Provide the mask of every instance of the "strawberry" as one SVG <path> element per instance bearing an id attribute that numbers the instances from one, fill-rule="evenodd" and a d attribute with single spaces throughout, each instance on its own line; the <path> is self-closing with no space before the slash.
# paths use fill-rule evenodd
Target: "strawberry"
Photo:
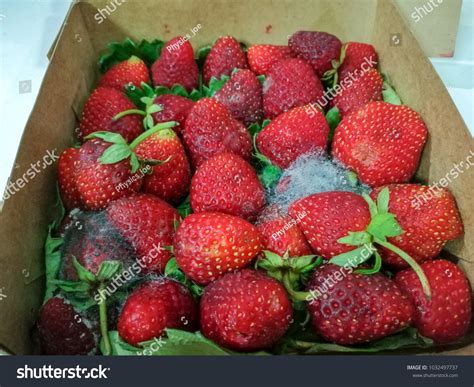
<path id="1" fill-rule="evenodd" d="M 201 330 L 204 335 L 218 344 L 237 351 L 256 351 L 270 348 L 284 335 L 292 320 L 292 307 L 285 289 L 279 282 L 258 271 L 245 269 L 240 271 L 225 275 L 206 287 L 200 303 L 200 312 L 201 318 L 200 322 Z"/>
<path id="2" fill-rule="evenodd" d="M 310 255 L 312 252 L 309 245 L 302 232 L 297 226 L 295 221 L 290 217 L 281 215 L 272 218 L 260 220 L 256 226 L 262 236 L 263 248 L 273 252 L 283 257 L 287 252 L 290 257 L 296 257 Z"/>
<path id="3" fill-rule="evenodd" d="M 105 208 L 109 202 L 122 197 L 128 196 L 140 189 L 141 185 L 141 179 L 131 172 L 128 160 L 124 160 L 111 164 L 104 164 L 98 160 L 103 155 L 104 151 L 110 147 L 110 143 L 97 139 L 93 139 L 84 143 L 80 148 L 78 165 L 74 175 L 78 194 L 82 203 L 81 208 L 87 210 L 100 210 Z"/>
<path id="4" fill-rule="evenodd" d="M 332 146 L 332 155 L 349 168 L 356 172 L 361 181 L 373 187 L 393 183 L 400 183 L 409 181 L 416 171 L 427 136 L 427 129 L 421 117 L 407 106 L 395 105 L 384 102 L 370 102 L 358 111 L 344 117 L 336 129 Z"/>
<path id="5" fill-rule="evenodd" d="M 361 75 L 352 82 L 348 82 L 348 85 L 335 95 L 334 99 L 331 101 L 331 105 L 338 108 L 341 118 L 350 113 L 358 110 L 371 101 L 382 101 L 382 88 L 383 80 L 379 72 L 375 69 L 371 69 Z"/>
<path id="6" fill-rule="evenodd" d="M 153 194 L 166 201 L 173 204 L 179 203 L 187 193 L 191 177 L 191 172 L 189 162 L 183 146 L 176 133 L 171 129 L 163 129 L 146 138 L 135 147 L 135 153 L 140 159 L 151 160 L 160 160 L 164 162 L 160 165 L 150 167 L 151 172 L 143 177 L 142 192 Z"/>
<path id="7" fill-rule="evenodd" d="M 344 45 L 344 51 L 345 51 L 342 63 L 338 69 L 339 79 L 341 81 L 352 74 L 358 76 L 357 72 L 362 71 L 362 64 L 365 63 L 366 68 L 371 67 L 376 68 L 378 61 L 378 56 L 373 46 L 369 44 L 356 42 L 349 42 Z"/>
<path id="8" fill-rule="evenodd" d="M 96 332 L 91 329 L 91 325 L 86 318 L 78 313 L 71 304 L 61 297 L 52 297 L 41 307 L 37 324 L 39 333 L 41 352 L 45 355 L 88 355 L 94 353 L 97 345 Z"/>
<path id="9" fill-rule="evenodd" d="M 320 255 L 325 258 L 329 259 L 337 255 L 351 251 L 355 247 L 338 242 L 339 239 L 347 235 L 349 231 L 353 232 L 365 230 L 369 224 L 371 219 L 368 205 L 362 197 L 352 192 L 334 191 L 330 192 L 318 193 L 299 200 L 293 203 L 289 209 L 289 214 L 294 220 L 299 219 L 298 227 L 302 230 L 308 242 L 315 253 Z M 304 217 L 299 214 L 306 214 Z"/>
<path id="10" fill-rule="evenodd" d="M 466 276 L 458 266 L 444 259 L 438 259 L 424 263 L 421 267 L 428 279 L 433 295 L 429 301 L 424 295 L 419 281 L 415 273 L 410 269 L 397 273 L 395 280 L 399 287 L 409 298 L 415 306 L 414 319 L 414 324 L 422 335 L 431 339 L 436 343 L 441 344 L 454 342 L 460 339 L 467 333 L 471 319 L 471 290 Z"/>
<path id="11" fill-rule="evenodd" d="M 138 194 L 131 197 L 119 199 L 111 203 L 106 210 L 108 220 L 135 249 L 139 258 L 141 267 L 147 272 L 163 273 L 166 264 L 170 258 L 170 253 L 166 248 L 172 244 L 175 222 L 179 221 L 179 215 L 177 211 L 167 203 L 152 195 L 146 194 Z"/>
<path id="12" fill-rule="evenodd" d="M 318 110 L 311 108 L 311 104 L 294 108 L 280 115 L 266 126 L 257 134 L 256 143 L 259 151 L 271 161 L 275 165 L 281 168 L 286 168 L 300 156 L 315 150 L 325 150 L 327 146 L 329 131 L 329 127 L 324 115 Z"/>
<path id="13" fill-rule="evenodd" d="M 180 225 L 174 238 L 174 251 L 178 265 L 189 278 L 201 285 L 208 284 L 225 273 L 239 269 L 249 264 L 262 248 L 260 235 L 258 231 L 253 225 L 238 217 L 216 212 L 192 214 L 185 218 Z"/>
<path id="14" fill-rule="evenodd" d="M 213 97 L 224 105 L 231 112 L 232 116 L 247 126 L 253 123 L 261 121 L 263 117 L 262 85 L 253 72 L 249 70 L 239 70 L 231 76 L 231 77 L 225 84 Z"/>
<path id="15" fill-rule="evenodd" d="M 118 63 L 112 67 L 103 74 L 98 83 L 98 87 L 105 87 L 114 88 L 120 91 L 123 91 L 126 85 L 133 85 L 136 87 L 140 87 L 141 83 L 150 83 L 149 71 L 145 63 L 139 58 L 135 56 L 131 56 L 130 58 Z"/>
<path id="16" fill-rule="evenodd" d="M 300 59 L 292 58 L 281 60 L 273 65 L 264 82 L 263 89 L 263 101 L 265 117 L 272 119 L 278 116 L 278 115 L 295 107 L 305 105 L 316 101 L 322 98 L 324 93 L 320 80 L 316 76 L 311 66 L 307 63 Z"/>
<path id="17" fill-rule="evenodd" d="M 332 61 L 339 59 L 342 45 L 341 41 L 335 36 L 325 32 L 309 31 L 298 31 L 289 38 L 288 44 L 293 54 L 297 57 L 306 61 L 311 64 L 314 70 L 319 77 L 322 77 L 325 72 L 332 68 Z"/>
<path id="18" fill-rule="evenodd" d="M 438 256 L 446 242 L 458 238 L 463 232 L 462 221 L 453 196 L 447 189 L 439 188 L 435 191 L 432 187 L 415 184 L 395 184 L 387 186 L 390 193 L 389 212 L 394 214 L 404 232 L 400 235 L 388 239 L 389 242 L 406 252 L 414 259 L 419 262 L 434 258 Z M 383 248 L 380 251 L 385 263 L 401 268 L 407 267 L 406 262 L 393 252 Z M 375 198 L 382 188 L 378 187 L 370 195 Z"/>
<path id="19" fill-rule="evenodd" d="M 106 261 L 120 260 L 126 268 L 135 261 L 135 252 L 132 246 L 122 238 L 115 228 L 110 225 L 103 212 L 80 212 L 71 214 L 68 224 L 64 228 L 64 243 L 61 250 L 62 259 L 61 270 L 61 277 L 66 280 L 75 281 L 79 280 L 76 268 L 73 264 L 74 258 L 87 270 L 96 275 L 102 263 Z"/>
<path id="20" fill-rule="evenodd" d="M 127 141 L 131 141 L 143 132 L 142 121 L 140 115 L 133 114 L 114 120 L 115 116 L 123 111 L 135 109 L 135 107 L 122 92 L 112 88 L 106 87 L 98 87 L 90 96 L 85 104 L 80 124 L 78 136 L 81 141 L 91 133 L 99 131 L 108 131 L 121 134 Z"/>
<path id="21" fill-rule="evenodd" d="M 185 127 L 183 134 L 183 139 L 191 159 L 192 165 L 197 168 L 202 162 L 216 154 L 229 151 L 249 160 L 251 156 L 252 148 L 252 143 L 250 135 L 245 126 L 233 117 L 226 107 L 216 100 L 208 98 L 201 98 L 194 106 L 186 120 Z"/>
<path id="22" fill-rule="evenodd" d="M 195 301 L 189 291 L 182 285 L 172 280 L 161 278 L 162 279 L 144 282 L 129 295 L 120 314 L 118 324 L 118 330 L 120 337 L 131 345 L 138 346 L 143 342 L 160 336 L 164 333 L 166 328 L 184 329 L 190 331 L 194 330 L 197 322 L 197 309 Z"/>
<path id="23" fill-rule="evenodd" d="M 237 155 L 228 152 L 226 153 L 221 153 L 207 160 L 200 165 L 192 179 L 190 193 L 190 199 L 191 207 L 195 213 L 214 211 L 221 212 L 241 217 L 245 219 L 254 219 L 263 207 L 265 203 L 265 193 L 255 171 L 250 164 Z"/>
<path id="24" fill-rule="evenodd" d="M 253 45 L 248 48 L 247 55 L 249 66 L 254 73 L 258 75 L 267 75 L 272 65 L 280 60 L 285 59 L 292 57 L 292 53 L 288 46 L 270 45 Z"/>
<path id="25" fill-rule="evenodd" d="M 239 42 L 234 38 L 230 36 L 222 36 L 213 44 L 204 64 L 203 75 L 204 83 L 208 84 L 212 77 L 219 79 L 224 75 L 230 76 L 231 73 L 234 68 L 244 69 L 248 69 L 247 59 L 245 53 L 240 46 Z"/>
<path id="26" fill-rule="evenodd" d="M 194 101 L 178 95 L 168 94 L 162 94 L 162 95 L 155 97 L 154 104 L 160 105 L 162 110 L 152 114 L 153 120 L 155 124 L 158 123 L 173 121 L 177 122 L 177 125 L 172 129 L 179 135 L 181 135 L 184 128 L 185 121 L 194 105 Z"/>
<path id="27" fill-rule="evenodd" d="M 61 154 L 58 161 L 58 181 L 61 197 L 64 207 L 68 210 L 79 207 L 81 203 L 74 176 L 79 160 L 79 156 L 80 152 L 78 148 L 66 148 Z"/>
<path id="28" fill-rule="evenodd" d="M 368 275 L 353 273 L 352 269 L 329 264 L 325 264 L 316 269 L 311 276 L 309 283 L 308 308 L 314 328 L 325 340 L 343 345 L 356 344 L 376 340 L 403 329 L 411 323 L 414 312 L 414 308 L 406 296 L 402 293 L 393 280 L 379 273 Z"/>
<path id="29" fill-rule="evenodd" d="M 182 85 L 187 91 L 198 88 L 199 78 L 199 72 L 197 64 L 194 58 L 194 52 L 190 43 L 181 36 L 177 36 L 169 41 L 162 49 L 160 57 L 152 64 L 151 68 L 152 78 L 154 86 L 164 86 L 170 88 L 176 84 Z"/>

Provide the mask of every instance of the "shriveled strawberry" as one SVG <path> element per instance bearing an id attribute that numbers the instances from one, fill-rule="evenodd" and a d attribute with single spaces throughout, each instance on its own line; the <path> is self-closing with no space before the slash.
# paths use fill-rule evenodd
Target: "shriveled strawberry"
<path id="1" fill-rule="evenodd" d="M 66 148 L 61 154 L 58 161 L 58 181 L 61 197 L 64 207 L 68 210 L 79 207 L 81 203 L 75 180 L 75 176 L 79 160 L 79 148 Z"/>
<path id="2" fill-rule="evenodd" d="M 178 265 L 187 276 L 199 284 L 208 284 L 225 273 L 239 269 L 249 264 L 262 248 L 260 233 L 253 225 L 238 217 L 216 212 L 205 212 L 190 215 L 183 220 L 176 233 L 174 240 L 174 251 Z"/>
<path id="3" fill-rule="evenodd" d="M 284 335 L 292 320 L 292 307 L 285 290 L 279 282 L 258 271 L 246 269 L 240 271 L 227 274 L 217 280 L 206 287 L 200 303 L 200 320 L 201 330 L 204 335 L 218 344 L 237 351 L 256 351 L 270 348 Z"/>
<path id="4" fill-rule="evenodd" d="M 331 103 L 332 106 L 336 106 L 338 108 L 341 118 L 350 113 L 358 110 L 371 101 L 382 101 L 382 89 L 383 79 L 379 72 L 375 69 L 371 69 L 355 79 L 352 83 L 350 83 L 335 96 Z"/>
<path id="5" fill-rule="evenodd" d="M 324 114 L 308 105 L 294 108 L 280 115 L 266 126 L 257 134 L 256 143 L 259 151 L 271 161 L 275 165 L 281 168 L 286 168 L 300 156 L 315 150 L 324 151 L 327 146 L 329 131 L 329 127 Z"/>
<path id="6" fill-rule="evenodd" d="M 304 60 L 311 64 L 314 70 L 319 77 L 322 77 L 325 72 L 332 68 L 332 61 L 339 59 L 342 43 L 336 36 L 325 32 L 311 31 L 299 31 L 290 36 L 288 43 L 289 47 L 295 56 Z"/>
<path id="7" fill-rule="evenodd" d="M 120 337 L 130 344 L 136 346 L 145 341 L 161 336 L 164 332 L 165 328 L 172 328 L 193 331 L 197 323 L 197 306 L 190 292 L 182 285 L 177 282 L 164 278 L 143 283 L 128 296 L 120 315 L 118 323 L 118 330 Z"/>
<path id="8" fill-rule="evenodd" d="M 118 63 L 105 72 L 100 79 L 98 83 L 98 87 L 107 87 L 114 88 L 120 91 L 123 91 L 126 85 L 133 85 L 136 87 L 140 87 L 141 83 L 150 83 L 149 71 L 145 63 L 139 58 L 135 56 L 131 56 L 130 58 Z"/>
<path id="9" fill-rule="evenodd" d="M 232 116 L 247 126 L 253 123 L 261 121 L 263 117 L 262 85 L 253 72 L 245 69 L 236 72 L 231 77 L 219 91 L 213 97 L 223 104 L 231 112 Z"/>
<path id="10" fill-rule="evenodd" d="M 167 203 L 153 195 L 145 194 L 138 194 L 131 197 L 119 199 L 109 205 L 106 211 L 107 217 L 113 226 L 117 228 L 120 233 L 136 250 L 140 265 L 146 272 L 163 273 L 167 262 L 170 258 L 170 252 L 166 248 L 172 245 L 175 224 L 179 219 L 179 215 L 177 211 Z"/>
<path id="11" fill-rule="evenodd" d="M 342 63 L 338 69 L 339 77 L 340 82 L 351 75 L 356 76 L 363 70 L 362 66 L 365 62 L 364 68 L 376 68 L 378 61 L 378 56 L 373 46 L 369 44 L 357 42 L 349 42 L 344 45 L 345 53 Z"/>
<path id="12" fill-rule="evenodd" d="M 392 280 L 379 273 L 371 275 L 357 274 L 348 269 L 330 264 L 325 264 L 313 271 L 308 287 L 310 292 L 308 308 L 315 330 L 325 339 L 331 342 L 344 345 L 356 344 L 375 340 L 386 336 L 405 328 L 411 323 L 414 312 L 413 305 Z"/>
<path id="13" fill-rule="evenodd" d="M 86 322 L 86 318 L 77 312 L 71 304 L 61 297 L 52 297 L 41 308 L 37 324 L 39 333 L 41 352 L 45 355 L 89 355 L 95 352 L 97 344 L 96 333 L 90 328 L 91 324 Z"/>
<path id="14" fill-rule="evenodd" d="M 224 74 L 229 76 L 234 68 L 244 69 L 248 68 L 247 60 L 246 56 L 239 43 L 236 39 L 230 36 L 222 36 L 213 44 L 204 64 L 203 73 L 203 78 L 205 83 L 208 84 L 212 76 L 219 80 Z"/>
<path id="15" fill-rule="evenodd" d="M 172 204 L 176 204 L 180 202 L 187 193 L 191 177 L 191 171 L 188 159 L 183 146 L 176 133 L 171 129 L 163 129 L 148 137 L 137 145 L 135 149 L 135 153 L 140 159 L 147 160 L 159 160 L 164 162 L 159 165 L 149 167 L 150 172 L 143 177 L 142 192 L 153 194 L 166 201 Z"/>
<path id="16" fill-rule="evenodd" d="M 162 49 L 160 57 L 155 61 L 151 67 L 152 78 L 154 86 L 160 86 L 171 87 L 176 84 L 182 85 L 186 90 L 190 91 L 198 87 L 199 76 L 199 72 L 197 64 L 194 58 L 194 52 L 190 43 L 181 36 L 177 36 L 169 41 Z"/>
<path id="17" fill-rule="evenodd" d="M 288 46 L 278 45 L 272 45 L 265 44 L 261 45 L 253 45 L 248 48 L 247 55 L 249 66 L 252 71 L 258 75 L 267 75 L 272 65 L 280 60 L 289 58 L 293 56 L 292 52 Z"/>
<path id="18" fill-rule="evenodd" d="M 155 124 L 158 123 L 173 121 L 177 122 L 177 125 L 172 129 L 179 135 L 181 135 L 185 125 L 185 121 L 194 105 L 194 101 L 182 96 L 170 94 L 163 94 L 155 98 L 154 103 L 160 106 L 162 110 L 152 114 L 153 120 Z"/>
<path id="19" fill-rule="evenodd" d="M 265 193 L 255 171 L 250 164 L 238 156 L 232 153 L 221 153 L 207 160 L 200 165 L 192 179 L 190 193 L 190 199 L 191 207 L 194 212 L 204 212 L 215 211 L 237 216 L 247 219 L 254 219 L 263 207 L 265 203 Z"/>
<path id="20" fill-rule="evenodd" d="M 86 142 L 81 146 L 79 154 L 79 161 L 76 173 L 76 184 L 78 193 L 82 204 L 81 208 L 87 210 L 100 210 L 105 208 L 110 202 L 119 198 L 129 196 L 140 189 L 142 183 L 140 178 L 136 178 L 135 174 L 131 172 L 130 165 L 128 160 L 122 160 L 116 163 L 110 164 L 104 164 L 99 161 L 105 150 L 111 146 L 110 143 L 97 139 L 93 139 Z"/>
<path id="21" fill-rule="evenodd" d="M 471 319 L 471 291 L 469 283 L 465 275 L 460 268 L 451 262 L 443 259 L 438 259 L 424 263 L 421 267 L 428 279 L 432 292 L 432 296 L 430 300 L 425 297 L 419 281 L 415 273 L 410 269 L 397 273 L 395 280 L 399 287 L 409 298 L 415 306 L 414 319 L 414 324 L 422 335 L 432 339 L 435 343 L 442 344 L 454 342 L 462 338 L 467 333 Z"/>
<path id="22" fill-rule="evenodd" d="M 225 151 L 229 151 L 249 160 L 252 152 L 252 143 L 250 135 L 245 126 L 233 117 L 226 107 L 216 100 L 208 98 L 201 98 L 193 107 L 186 121 L 183 133 L 183 139 L 191 159 L 191 162 L 194 167 L 198 167 L 203 161 L 217 154 Z"/>
<path id="23" fill-rule="evenodd" d="M 349 231 L 353 232 L 365 230 L 369 224 L 371 219 L 369 208 L 365 200 L 361 196 L 351 192 L 334 191 L 315 194 L 299 200 L 295 202 L 290 206 L 289 211 L 290 216 L 294 219 L 300 219 L 298 226 L 303 232 L 314 252 L 327 259 L 352 250 L 356 247 L 337 242 L 339 239 L 347 235 Z M 300 214 L 306 214 L 304 217 Z"/>
<path id="24" fill-rule="evenodd" d="M 395 184 L 387 186 L 390 193 L 389 212 L 393 214 L 404 231 L 401 235 L 387 239 L 388 241 L 410 255 L 414 259 L 419 262 L 434 258 L 438 256 L 446 242 L 457 238 L 463 233 L 463 224 L 453 196 L 447 189 L 441 188 L 435 189 L 431 187 L 417 184 Z M 398 267 L 407 267 L 407 263 L 392 251 L 382 248 L 380 252 L 385 263 Z M 379 187 L 372 191 L 371 195 L 374 199 L 383 188 Z"/>
<path id="25" fill-rule="evenodd" d="M 401 183 L 409 181 L 416 171 L 427 136 L 427 129 L 421 117 L 407 106 L 395 105 L 384 102 L 370 102 L 361 109 L 346 116 L 336 128 L 332 146 L 332 155 L 349 168 L 356 172 L 361 181 L 373 187 L 393 183 Z"/>
<path id="26" fill-rule="evenodd" d="M 263 87 L 263 101 L 265 117 L 272 119 L 284 112 L 296 107 L 315 102 L 322 98 L 324 93 L 320 80 L 315 76 L 312 66 L 300 59 L 294 58 L 290 58 L 281 60 L 273 65 L 266 78 Z"/>
<path id="27" fill-rule="evenodd" d="M 141 116 L 136 114 L 131 114 L 120 118 L 116 120 L 113 119 L 118 113 L 135 108 L 132 102 L 121 92 L 113 88 L 107 87 L 98 87 L 90 96 L 86 102 L 83 111 L 78 134 L 80 141 L 93 132 L 102 131 L 107 131 L 121 134 L 127 141 L 131 141 L 143 132 Z"/>

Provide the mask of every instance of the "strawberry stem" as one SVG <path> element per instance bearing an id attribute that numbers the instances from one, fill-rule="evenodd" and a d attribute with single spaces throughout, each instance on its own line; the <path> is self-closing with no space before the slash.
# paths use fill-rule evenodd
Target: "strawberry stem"
<path id="1" fill-rule="evenodd" d="M 126 110 L 119 113 L 112 118 L 112 121 L 116 121 L 123 117 L 127 115 L 136 114 L 138 114 L 144 116 L 146 115 L 146 112 L 143 111 L 138 109 L 128 109 L 130 110 Z"/>
<path id="2" fill-rule="evenodd" d="M 289 295 L 292 300 L 297 301 L 308 301 L 308 297 L 312 297 L 310 292 L 306 292 L 298 291 L 294 290 L 289 276 L 289 273 L 284 273 L 282 279 L 283 284 Z"/>
<path id="3" fill-rule="evenodd" d="M 111 354 L 111 346 L 110 339 L 108 333 L 107 309 L 106 303 L 106 299 L 103 295 L 103 292 L 105 285 L 102 281 L 99 287 L 99 293 L 101 296 L 99 303 L 99 310 L 100 330 L 104 345 L 103 355 L 107 356 Z"/>
<path id="4" fill-rule="evenodd" d="M 430 300 L 431 298 L 431 291 L 428 280 L 423 270 L 419 264 L 409 255 L 405 252 L 396 246 L 387 241 L 384 241 L 377 239 L 374 242 L 390 250 L 401 257 L 414 271 L 417 275 L 421 283 L 424 292 L 427 299 Z"/>
<path id="5" fill-rule="evenodd" d="M 130 144 L 130 148 L 133 149 L 146 138 L 159 131 L 165 129 L 170 128 L 177 125 L 177 122 L 173 121 L 169 121 L 171 122 L 166 122 L 158 124 L 151 128 L 147 130 L 134 139 L 132 143 Z"/>

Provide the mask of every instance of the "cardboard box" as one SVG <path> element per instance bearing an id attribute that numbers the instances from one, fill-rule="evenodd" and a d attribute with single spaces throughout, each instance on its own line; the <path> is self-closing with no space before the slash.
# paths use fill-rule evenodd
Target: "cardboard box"
<path id="1" fill-rule="evenodd" d="M 48 151 L 55 150 L 57 154 L 72 143 L 84 101 L 94 86 L 98 75 L 96 62 L 100 52 L 108 42 L 120 40 L 128 36 L 134 39 L 168 39 L 179 34 L 186 34 L 199 23 L 202 27 L 191 42 L 195 49 L 211 42 L 222 34 L 230 34 L 248 43 L 287 43 L 287 36 L 298 30 L 320 30 L 335 34 L 343 41 L 353 40 L 373 43 L 379 53 L 381 68 L 390 75 L 394 85 L 406 104 L 421 114 L 430 130 L 430 137 L 425 149 L 417 177 L 424 182 L 437 182 L 457 164 L 466 159 L 473 148 L 473 141 L 447 91 L 393 3 L 388 0 L 359 0 L 345 1 L 323 0 L 210 0 L 203 1 L 174 0 L 92 0 L 74 2 L 51 54 L 51 60 L 34 109 L 26 126 L 16 161 L 19 167 L 12 171 L 12 182 L 21 177 L 32 163 L 42 159 Z M 56 216 L 56 166 L 45 168 L 22 188 L 5 202 L 0 218 L 0 287 L 3 295 L 0 301 L 0 344 L 7 351 L 18 354 L 32 353 L 31 329 L 34 325 L 44 290 L 43 244 L 47 233 L 47 226 Z M 460 264 L 474 284 L 474 225 L 473 206 L 474 179 L 466 171 L 450 183 L 449 187 L 456 197 L 465 224 L 465 237 L 447 245 L 447 251 L 460 259 Z M 448 353 L 474 354 L 474 347 L 472 343 Z M 106 15 L 101 20 L 97 15 Z"/>

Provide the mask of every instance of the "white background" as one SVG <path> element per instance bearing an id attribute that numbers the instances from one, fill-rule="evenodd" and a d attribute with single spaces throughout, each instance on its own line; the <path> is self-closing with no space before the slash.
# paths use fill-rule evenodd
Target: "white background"
<path id="1" fill-rule="evenodd" d="M 0 0 L 0 121 L 1 125 L 0 138 L 0 192 L 2 192 L 11 171 L 23 129 L 33 106 L 48 63 L 46 55 L 66 15 L 69 5 L 69 0 Z M 454 58 L 436 58 L 431 61 L 441 77 L 472 133 L 474 128 L 473 119 L 474 93 L 473 86 L 474 63 L 473 56 L 474 26 L 474 0 L 464 0 Z M 21 81 L 31 81 L 31 92 L 20 94 L 20 85 Z"/>

